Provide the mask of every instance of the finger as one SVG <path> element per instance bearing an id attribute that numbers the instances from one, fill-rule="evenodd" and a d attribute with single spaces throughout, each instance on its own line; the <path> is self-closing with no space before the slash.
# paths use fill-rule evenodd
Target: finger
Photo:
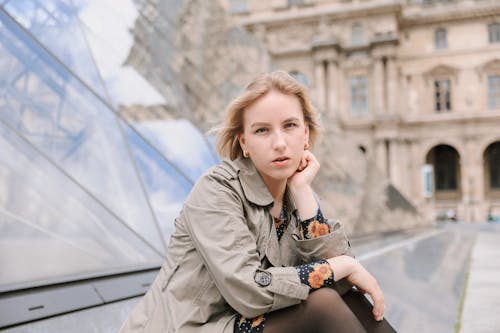
<path id="1" fill-rule="evenodd" d="M 304 155 L 303 155 L 300 162 L 298 170 L 301 171 L 305 169 L 307 167 L 308 163 L 307 157 Z"/>
<path id="2" fill-rule="evenodd" d="M 372 295 L 371 294 L 374 304 L 374 306 L 372 312 L 374 316 L 374 318 L 378 321 L 382 320 L 384 315 L 385 308 L 383 296 L 379 295 L 376 296 Z"/>

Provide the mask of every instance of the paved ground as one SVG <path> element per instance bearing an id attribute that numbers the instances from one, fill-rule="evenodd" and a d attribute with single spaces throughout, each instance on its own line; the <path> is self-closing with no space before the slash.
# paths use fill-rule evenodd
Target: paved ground
<path id="1" fill-rule="evenodd" d="M 461 323 L 461 333 L 489 333 L 500 332 L 500 262 L 499 258 L 500 248 L 500 223 L 491 224 L 481 229 L 477 237 L 475 245 L 471 255 L 470 272 L 468 280 L 464 305 Z"/>
<path id="2" fill-rule="evenodd" d="M 429 332 L 443 333 L 454 332 L 462 292 L 468 265 L 469 255 L 475 238 L 474 233 L 465 231 L 460 228 L 446 226 L 424 232 L 409 238 L 396 242 L 392 242 L 380 248 L 362 254 L 358 257 L 364 265 L 378 280 L 385 294 L 386 306 L 386 317 L 398 332 Z"/>
<path id="3" fill-rule="evenodd" d="M 386 317 L 399 332 L 408 333 L 440 333 L 455 332 L 455 326 L 459 318 L 460 306 L 469 267 L 470 272 L 461 324 L 462 328 L 461 333 L 473 333 L 500 332 L 500 261 L 495 258 L 500 246 L 500 224 L 457 224 L 441 224 L 431 229 L 386 235 L 380 238 L 369 238 L 353 240 L 353 248 L 357 257 L 376 277 L 384 290 L 387 308 Z M 134 298 L 128 300 L 76 312 L 15 327 L 1 331 L 5 333 L 65 332 L 80 333 L 114 333 L 140 298 Z"/>

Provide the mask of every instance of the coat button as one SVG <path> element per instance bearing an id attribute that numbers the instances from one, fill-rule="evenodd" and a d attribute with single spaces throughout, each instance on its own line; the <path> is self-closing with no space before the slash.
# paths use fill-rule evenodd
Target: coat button
<path id="1" fill-rule="evenodd" d="M 255 279 L 258 284 L 265 287 L 266 286 L 268 286 L 271 282 L 271 274 L 268 272 L 261 271 L 256 274 L 256 279 Z"/>

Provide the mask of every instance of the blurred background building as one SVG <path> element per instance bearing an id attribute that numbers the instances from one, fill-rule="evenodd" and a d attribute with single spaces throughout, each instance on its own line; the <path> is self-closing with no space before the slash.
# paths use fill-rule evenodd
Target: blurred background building
<path id="1" fill-rule="evenodd" d="M 318 108 L 337 124 L 340 129 L 374 160 L 378 168 L 426 216 L 444 219 L 449 218 L 474 222 L 500 216 L 500 1 L 490 0 L 275 0 L 269 1 L 247 0 L 221 1 L 232 15 L 234 23 L 244 27 L 263 43 L 270 52 L 274 66 L 291 71 L 313 90 Z"/>
<path id="2" fill-rule="evenodd" d="M 313 149 L 323 165 L 315 185 L 327 215 L 344 220 L 353 236 L 429 225 L 436 217 L 475 222 L 500 214 L 500 2 L 491 0 L 422 1 L 356 0 L 259 1 L 197 0 L 0 0 L 0 181 L 0 328 L 144 294 L 160 265 L 175 218 L 196 179 L 219 160 L 213 149 L 214 134 L 204 134 L 221 121 L 225 106 L 257 72 L 282 69 L 291 73 L 310 90 L 324 126 L 323 140 Z M 106 315 L 114 329 L 127 313 Z M 29 326 L 16 326 L 8 331 L 29 331 Z"/>

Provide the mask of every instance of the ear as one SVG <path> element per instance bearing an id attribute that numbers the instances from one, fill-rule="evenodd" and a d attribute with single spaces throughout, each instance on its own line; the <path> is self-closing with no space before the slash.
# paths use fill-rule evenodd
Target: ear
<path id="1" fill-rule="evenodd" d="M 237 135 L 238 140 L 241 148 L 244 152 L 245 148 L 245 140 L 244 133 L 241 133 Z"/>

